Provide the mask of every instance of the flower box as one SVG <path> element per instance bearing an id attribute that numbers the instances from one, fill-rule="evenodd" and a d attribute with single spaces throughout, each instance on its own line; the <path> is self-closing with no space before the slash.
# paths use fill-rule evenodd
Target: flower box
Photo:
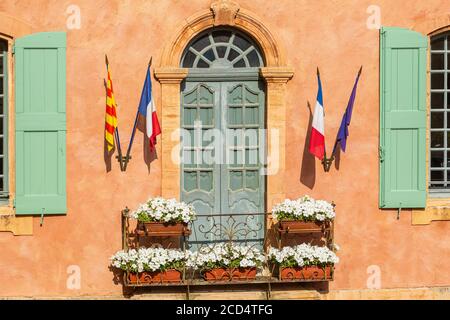
<path id="1" fill-rule="evenodd" d="M 199 248 L 198 251 L 190 253 L 186 266 L 195 270 L 200 270 L 201 274 L 206 281 L 222 281 L 245 280 L 252 280 L 256 278 L 257 270 L 265 263 L 265 257 L 261 250 L 254 246 L 229 242 L 223 243 L 210 244 Z"/>
<path id="2" fill-rule="evenodd" d="M 334 265 L 338 263 L 339 259 L 333 250 L 327 247 L 321 247 L 308 244 L 302 244 L 292 247 L 287 246 L 280 249 L 270 248 L 268 256 L 270 262 L 279 268 L 279 276 L 281 280 L 324 281 L 332 280 L 332 272 Z"/>
<path id="3" fill-rule="evenodd" d="M 150 222 L 141 222 L 138 229 L 144 231 L 148 235 L 189 235 L 190 233 L 187 223 L 170 223 Z"/>
<path id="4" fill-rule="evenodd" d="M 318 227 L 313 225 L 315 222 L 322 223 L 329 221 L 333 221 L 335 217 L 335 204 L 322 200 L 316 200 L 308 196 L 304 196 L 304 197 L 294 200 L 287 199 L 273 207 L 272 214 L 275 220 L 285 225 L 288 224 L 293 225 L 294 223 L 303 224 L 305 229 L 312 227 L 318 230 Z M 312 222 L 308 227 L 309 221 Z M 301 226 L 297 229 L 301 230 Z"/>
<path id="5" fill-rule="evenodd" d="M 146 203 L 140 205 L 138 209 L 128 215 L 130 216 L 128 217 L 136 219 L 141 223 L 157 223 L 169 226 L 172 224 L 187 224 L 195 220 L 196 214 L 193 206 L 183 202 L 179 202 L 175 199 L 166 199 L 158 197 L 158 198 L 149 199 Z"/>
<path id="6" fill-rule="evenodd" d="M 323 268 L 316 266 L 310 266 L 306 267 L 292 267 L 280 268 L 280 276 L 281 280 L 332 280 L 332 267 L 328 266 Z"/>
<path id="7" fill-rule="evenodd" d="M 147 248 L 142 248 L 136 249 L 131 249 L 127 251 L 122 250 L 118 252 L 110 258 L 112 267 L 121 270 L 125 272 L 125 284 L 140 285 L 138 284 L 167 283 L 180 283 L 182 278 L 181 270 L 185 268 L 187 257 L 187 253 L 177 249 Z"/>
<path id="8" fill-rule="evenodd" d="M 180 283 L 182 279 L 182 274 L 179 270 L 171 269 L 163 272 L 153 272 L 131 273 L 128 274 L 128 282 L 132 284 L 141 284 L 162 283 Z"/>
<path id="9" fill-rule="evenodd" d="M 253 268 L 241 268 L 233 269 L 217 268 L 203 272 L 203 276 L 206 281 L 230 281 L 237 280 L 239 281 L 252 280 L 256 279 L 257 270 L 254 266 Z"/>
<path id="10" fill-rule="evenodd" d="M 325 224 L 324 222 L 316 221 L 312 222 L 308 222 L 292 220 L 281 220 L 280 223 L 280 230 L 288 233 L 291 232 L 302 231 L 319 232 L 323 231 Z"/>

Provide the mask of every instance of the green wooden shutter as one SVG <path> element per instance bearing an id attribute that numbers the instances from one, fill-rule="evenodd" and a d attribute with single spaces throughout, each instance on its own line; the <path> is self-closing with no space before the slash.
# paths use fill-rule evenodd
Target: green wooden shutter
<path id="1" fill-rule="evenodd" d="M 426 95 L 427 37 L 415 32 L 405 29 L 389 27 L 383 27 L 380 34 L 380 175 L 380 208 L 424 208 L 426 203 Z"/>
<path id="2" fill-rule="evenodd" d="M 51 32 L 30 35 L 16 40 L 15 45 L 15 102 L 16 173 L 16 196 L 15 200 L 16 214 L 38 215 L 47 214 L 65 214 L 67 210 L 66 199 L 66 32 Z"/>

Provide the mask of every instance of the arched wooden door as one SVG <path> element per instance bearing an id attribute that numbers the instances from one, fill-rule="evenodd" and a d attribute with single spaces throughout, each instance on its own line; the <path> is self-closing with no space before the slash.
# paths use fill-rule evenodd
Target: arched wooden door
<path id="1" fill-rule="evenodd" d="M 227 217 L 218 217 L 219 214 L 238 214 L 232 218 L 234 226 L 241 227 L 245 224 L 257 231 L 248 234 L 242 233 L 240 237 L 242 241 L 259 241 L 263 236 L 264 216 L 251 217 L 251 213 L 263 213 L 265 209 L 265 178 L 263 174 L 265 159 L 265 96 L 264 85 L 259 76 L 259 68 L 263 66 L 263 60 L 259 50 L 246 36 L 231 30 L 211 30 L 198 36 L 186 50 L 181 66 L 189 69 L 189 75 L 182 87 L 181 115 L 182 143 L 181 200 L 194 205 L 198 213 L 212 216 L 215 219 L 199 218 L 194 225 L 194 234 L 190 242 L 202 242 L 211 240 L 204 232 Z M 230 225 L 230 220 L 221 223 Z"/>

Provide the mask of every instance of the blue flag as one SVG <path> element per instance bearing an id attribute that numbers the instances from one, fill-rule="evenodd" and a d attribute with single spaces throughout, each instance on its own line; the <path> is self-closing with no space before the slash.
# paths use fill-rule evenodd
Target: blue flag
<path id="1" fill-rule="evenodd" d="M 339 131 L 338 132 L 334 148 L 333 153 L 335 152 L 339 143 L 342 149 L 345 153 L 346 149 L 347 138 L 349 135 L 348 128 L 351 122 L 352 113 L 356 95 L 357 88 L 360 76 L 362 71 L 362 67 L 361 67 L 352 91 L 352 93 L 345 112 L 343 116 Z"/>

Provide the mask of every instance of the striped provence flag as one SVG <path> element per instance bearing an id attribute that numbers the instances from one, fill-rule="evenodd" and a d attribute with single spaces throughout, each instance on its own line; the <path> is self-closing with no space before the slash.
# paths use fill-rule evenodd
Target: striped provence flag
<path id="1" fill-rule="evenodd" d="M 117 126 L 117 113 L 116 108 L 117 108 L 114 96 L 113 84 L 112 83 L 111 74 L 109 68 L 109 63 L 106 57 L 107 69 L 107 83 L 106 81 L 107 89 L 106 107 L 105 124 L 105 139 L 107 143 L 108 153 L 115 147 L 114 134 L 116 130 Z"/>
<path id="2" fill-rule="evenodd" d="M 314 113 L 311 133 L 310 138 L 309 152 L 321 160 L 323 160 L 325 153 L 325 142 L 324 119 L 324 112 L 323 101 L 322 86 L 320 78 L 319 70 L 317 70 L 318 82 L 318 89 L 317 100 Z"/>

